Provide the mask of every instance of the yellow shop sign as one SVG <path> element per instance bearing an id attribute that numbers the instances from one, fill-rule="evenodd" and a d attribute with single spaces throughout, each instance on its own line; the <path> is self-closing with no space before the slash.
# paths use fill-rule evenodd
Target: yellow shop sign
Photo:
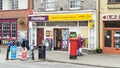
<path id="1" fill-rule="evenodd" d="M 74 21 L 87 20 L 92 20 L 92 14 L 88 13 L 90 14 L 54 14 L 48 15 L 48 20 L 51 21 Z"/>

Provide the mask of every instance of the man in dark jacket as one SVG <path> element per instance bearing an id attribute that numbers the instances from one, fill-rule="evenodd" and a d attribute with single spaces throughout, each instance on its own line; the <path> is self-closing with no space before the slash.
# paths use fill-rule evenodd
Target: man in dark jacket
<path id="1" fill-rule="evenodd" d="M 7 44 L 8 46 L 7 51 L 6 60 L 10 59 L 9 58 L 9 56 L 10 48 L 12 44 L 10 40 L 9 39 Z"/>
<path id="2" fill-rule="evenodd" d="M 29 44 L 29 40 L 26 40 L 26 43 L 25 43 L 27 50 L 30 50 Z"/>
<path id="3" fill-rule="evenodd" d="M 26 47 L 26 42 L 24 38 L 22 43 L 22 45 L 21 43 L 22 48 Z"/>

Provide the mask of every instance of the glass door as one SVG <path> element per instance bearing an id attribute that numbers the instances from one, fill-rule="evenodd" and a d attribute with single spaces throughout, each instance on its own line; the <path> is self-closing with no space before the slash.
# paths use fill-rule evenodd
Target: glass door
<path id="1" fill-rule="evenodd" d="M 104 41 L 103 46 L 104 44 L 103 49 L 103 53 L 110 54 L 114 51 L 112 51 L 113 49 L 113 32 L 115 32 L 111 29 L 108 30 L 107 28 L 105 31 L 104 29 L 104 38 L 103 43 Z"/>
<path id="2" fill-rule="evenodd" d="M 104 47 L 112 47 L 112 33 L 111 32 L 113 31 L 109 30 L 105 30 L 104 33 Z"/>

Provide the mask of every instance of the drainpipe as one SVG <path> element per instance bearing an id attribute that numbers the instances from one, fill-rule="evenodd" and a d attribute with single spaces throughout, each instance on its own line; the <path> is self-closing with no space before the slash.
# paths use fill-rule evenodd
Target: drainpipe
<path id="1" fill-rule="evenodd" d="M 100 0 L 98 0 L 98 40 L 99 38 L 98 44 L 98 48 L 100 48 Z"/>

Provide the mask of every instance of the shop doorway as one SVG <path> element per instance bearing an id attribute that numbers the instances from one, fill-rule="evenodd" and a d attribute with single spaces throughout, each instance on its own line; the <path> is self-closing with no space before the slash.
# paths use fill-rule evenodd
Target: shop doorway
<path id="1" fill-rule="evenodd" d="M 38 47 L 41 43 L 42 45 L 42 41 L 44 38 L 44 28 L 37 28 L 37 45 Z"/>
<path id="2" fill-rule="evenodd" d="M 120 54 L 120 22 L 118 21 L 105 21 L 104 24 L 103 30 L 104 28 L 103 37 L 103 46 L 104 44 L 103 48 L 103 52 L 109 54 Z"/>
<path id="3" fill-rule="evenodd" d="M 69 40 L 68 42 L 69 38 L 69 33 L 68 28 L 54 28 L 54 50 L 68 50 L 68 44 Z"/>
<path id="4" fill-rule="evenodd" d="M 120 54 L 120 29 L 107 29 L 109 30 L 104 30 L 104 43 L 103 52 L 105 53 L 107 53 L 110 54 L 108 53 L 113 54 Z"/>

